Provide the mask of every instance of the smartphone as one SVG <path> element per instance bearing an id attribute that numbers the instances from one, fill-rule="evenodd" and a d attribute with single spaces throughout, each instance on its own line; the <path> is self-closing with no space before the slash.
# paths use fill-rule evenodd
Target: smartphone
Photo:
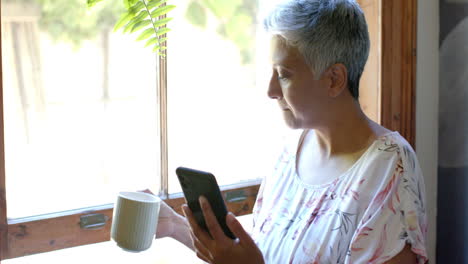
<path id="1" fill-rule="evenodd" d="M 188 206 L 191 210 L 199 226 L 209 233 L 199 202 L 199 197 L 202 196 L 206 197 L 216 217 L 219 224 L 226 236 L 232 239 L 236 238 L 226 224 L 226 216 L 228 212 L 215 177 L 211 173 L 183 167 L 178 167 L 176 170 L 177 177 L 182 188 Z"/>

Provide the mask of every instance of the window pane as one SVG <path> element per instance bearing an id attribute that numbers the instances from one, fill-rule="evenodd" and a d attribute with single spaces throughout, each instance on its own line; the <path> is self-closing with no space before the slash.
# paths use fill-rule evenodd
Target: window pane
<path id="1" fill-rule="evenodd" d="M 120 32 L 112 33 L 112 27 L 123 8 L 122 1 L 105 1 L 91 10 L 87 10 L 86 1 L 76 0 L 22 0 L 10 1 L 2 0 L 2 50 L 5 129 L 8 217 L 13 218 L 78 208 L 114 202 L 117 192 L 124 190 L 135 190 L 145 188 L 158 189 L 158 137 L 156 93 L 156 60 L 150 49 L 143 48 L 143 43 L 135 42 L 136 35 L 124 35 Z"/>
<path id="2" fill-rule="evenodd" d="M 184 166 L 212 172 L 217 178 L 220 185 L 236 183 L 246 180 L 261 178 L 272 170 L 282 144 L 281 139 L 285 127 L 277 103 L 267 97 L 267 86 L 271 69 L 268 63 L 269 42 L 258 23 L 258 2 L 253 0 L 196 1 L 192 0 L 179 0 L 173 14 L 174 18 L 169 25 L 171 29 L 168 45 L 168 83 L 169 189 L 171 193 L 181 191 L 175 173 L 176 166 Z"/>

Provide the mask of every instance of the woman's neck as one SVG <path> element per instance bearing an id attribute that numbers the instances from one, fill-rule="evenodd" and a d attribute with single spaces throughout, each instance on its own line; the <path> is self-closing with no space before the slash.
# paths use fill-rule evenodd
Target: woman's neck
<path id="1" fill-rule="evenodd" d="M 338 108 L 327 121 L 328 123 L 314 129 L 313 138 L 309 139 L 316 143 L 324 158 L 340 155 L 360 152 L 365 149 L 379 136 L 389 131 L 379 125 L 368 118 L 363 112 L 358 102 L 353 99 L 353 101 L 346 105 L 341 104 L 341 107 Z"/>

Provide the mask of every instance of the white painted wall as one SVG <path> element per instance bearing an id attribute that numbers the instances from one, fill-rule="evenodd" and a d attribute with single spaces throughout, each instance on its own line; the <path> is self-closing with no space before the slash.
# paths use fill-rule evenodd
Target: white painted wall
<path id="1" fill-rule="evenodd" d="M 428 236 L 428 252 L 431 264 L 435 264 L 436 240 L 437 190 L 437 186 L 438 120 L 439 66 L 439 0 L 418 0 L 418 29 L 417 36 L 418 40 L 417 49 L 417 68 L 416 115 L 416 150 L 425 179 L 426 186 L 427 210 L 429 223 Z"/>

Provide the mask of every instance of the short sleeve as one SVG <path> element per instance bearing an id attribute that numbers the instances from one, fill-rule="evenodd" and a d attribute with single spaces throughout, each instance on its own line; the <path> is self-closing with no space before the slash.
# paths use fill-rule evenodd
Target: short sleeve
<path id="1" fill-rule="evenodd" d="M 417 256 L 419 264 L 426 263 L 428 259 L 426 250 L 425 241 L 427 229 L 427 224 L 425 206 L 425 197 L 423 177 L 414 151 L 408 146 L 403 146 L 398 152 L 399 157 L 392 174 L 381 188 L 376 194 L 357 227 L 349 248 L 348 261 L 345 263 L 383 263 L 393 258 L 404 248 L 406 244 L 410 245 L 412 250 Z"/>

